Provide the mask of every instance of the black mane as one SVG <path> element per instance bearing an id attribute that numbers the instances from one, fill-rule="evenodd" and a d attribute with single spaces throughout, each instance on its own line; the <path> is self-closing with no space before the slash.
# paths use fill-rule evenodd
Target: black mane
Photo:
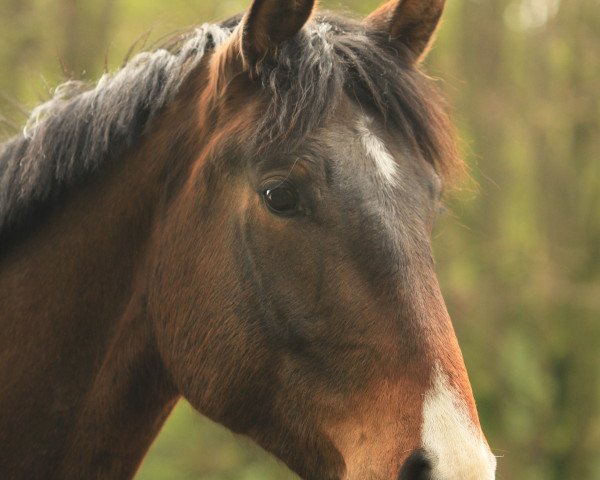
<path id="1" fill-rule="evenodd" d="M 204 25 L 186 38 L 177 50 L 160 49 L 154 52 L 139 54 L 114 75 L 105 75 L 91 90 L 79 82 L 68 82 L 57 88 L 53 99 L 35 109 L 23 133 L 0 146 L 0 241 L 12 232 L 26 226 L 38 209 L 100 168 L 110 160 L 119 158 L 138 143 L 158 113 L 175 97 L 184 81 L 208 52 L 228 39 L 241 17 L 237 17 L 220 25 Z M 419 69 L 403 62 L 404 53 L 391 47 L 385 34 L 368 31 L 361 23 L 332 16 L 320 16 L 311 21 L 302 32 L 279 49 L 275 58 L 262 63 L 256 77 L 271 100 L 256 133 L 256 142 L 271 142 L 301 140 L 333 111 L 343 93 L 396 126 L 423 156 L 444 173 L 457 163 L 451 127 L 439 96 Z"/>

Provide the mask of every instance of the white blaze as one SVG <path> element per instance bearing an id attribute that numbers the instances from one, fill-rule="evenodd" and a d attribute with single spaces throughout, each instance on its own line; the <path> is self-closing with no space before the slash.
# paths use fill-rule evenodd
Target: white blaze
<path id="1" fill-rule="evenodd" d="M 423 409 L 422 446 L 432 462 L 433 479 L 439 480 L 495 480 L 496 459 L 490 451 L 479 428 L 474 425 L 468 412 L 467 407 L 453 388 L 438 365 L 434 370 L 434 379 L 431 389 L 426 393 Z"/>
<path id="2" fill-rule="evenodd" d="M 371 119 L 366 117 L 359 121 L 357 126 L 362 144 L 368 154 L 374 161 L 379 174 L 388 184 L 392 185 L 396 184 L 398 177 L 398 167 L 393 157 L 384 143 L 370 128 Z"/>

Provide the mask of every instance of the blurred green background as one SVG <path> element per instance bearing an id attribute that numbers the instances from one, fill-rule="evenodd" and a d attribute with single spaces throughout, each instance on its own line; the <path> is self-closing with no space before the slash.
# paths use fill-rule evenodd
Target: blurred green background
<path id="1" fill-rule="evenodd" d="M 450 0 L 435 48 L 426 62 L 429 73 L 436 78 L 452 103 L 473 181 L 450 201 L 449 214 L 440 220 L 434 237 L 441 283 L 466 358 L 485 431 L 499 461 L 498 478 L 528 480 L 600 480 L 600 0 Z M 0 0 L 0 136 L 7 137 L 24 122 L 28 110 L 45 98 L 65 76 L 94 80 L 105 70 L 118 68 L 132 43 L 149 36 L 148 46 L 168 33 L 202 22 L 219 20 L 245 9 L 249 2 L 238 0 Z M 182 401 L 136 475 L 139 480 L 183 479 L 238 480 L 290 479 L 295 477 L 261 450 L 201 417 Z M 321 1 L 324 7 L 363 15 L 376 7 L 376 0 Z"/>

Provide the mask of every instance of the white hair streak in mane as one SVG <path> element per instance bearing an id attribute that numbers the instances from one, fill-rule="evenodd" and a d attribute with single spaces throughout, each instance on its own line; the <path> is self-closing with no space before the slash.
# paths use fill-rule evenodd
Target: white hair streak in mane
<path id="1" fill-rule="evenodd" d="M 23 129 L 23 136 L 29 140 L 33 138 L 34 132 L 39 124 L 48 116 L 60 105 L 72 98 L 86 91 L 88 87 L 84 82 L 72 80 L 68 80 L 55 88 L 51 99 L 34 108 L 31 113 Z"/>

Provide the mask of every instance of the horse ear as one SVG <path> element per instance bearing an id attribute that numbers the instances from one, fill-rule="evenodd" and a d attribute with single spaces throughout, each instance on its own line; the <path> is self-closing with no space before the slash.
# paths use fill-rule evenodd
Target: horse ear
<path id="1" fill-rule="evenodd" d="M 367 25 L 374 29 L 387 32 L 389 36 L 390 42 L 401 45 L 405 50 L 410 62 L 417 63 L 424 57 L 428 49 L 444 8 L 445 0 L 392 0 L 382 6 L 366 18 Z"/>
<path id="2" fill-rule="evenodd" d="M 283 42 L 298 34 L 310 17 L 315 5 L 315 0 L 254 0 L 252 6 L 245 16 L 240 26 L 241 30 L 241 53 L 246 67 L 253 67 L 275 50 Z"/>

